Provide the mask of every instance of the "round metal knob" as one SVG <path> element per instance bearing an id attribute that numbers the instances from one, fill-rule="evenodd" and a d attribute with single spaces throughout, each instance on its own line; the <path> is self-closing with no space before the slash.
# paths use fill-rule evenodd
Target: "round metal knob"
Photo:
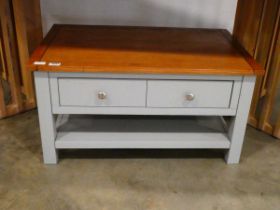
<path id="1" fill-rule="evenodd" d="M 196 96 L 192 93 L 188 93 L 185 97 L 187 101 L 193 101 L 195 97 Z"/>
<path id="2" fill-rule="evenodd" d="M 99 92 L 98 93 L 98 99 L 102 100 L 106 99 L 107 95 L 106 92 L 101 91 Z"/>

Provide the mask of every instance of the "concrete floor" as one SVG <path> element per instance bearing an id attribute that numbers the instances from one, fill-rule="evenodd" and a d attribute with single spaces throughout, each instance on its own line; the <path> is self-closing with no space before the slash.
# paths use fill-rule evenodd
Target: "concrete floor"
<path id="1" fill-rule="evenodd" d="M 25 210 L 78 210 L 82 209 L 95 210 L 179 210 L 195 209 L 202 210 L 208 209 L 219 210 L 241 209 L 248 210 L 280 210 L 280 141 L 249 127 L 247 131 L 246 139 L 240 165 L 226 165 L 222 158 L 222 153 L 218 151 L 192 150 L 136 150 L 130 151 L 120 150 L 116 151 L 110 150 L 66 151 L 61 154 L 60 163 L 54 166 L 47 166 L 42 163 L 42 157 L 37 116 L 36 110 L 18 116 L 0 121 L 0 209 Z"/>

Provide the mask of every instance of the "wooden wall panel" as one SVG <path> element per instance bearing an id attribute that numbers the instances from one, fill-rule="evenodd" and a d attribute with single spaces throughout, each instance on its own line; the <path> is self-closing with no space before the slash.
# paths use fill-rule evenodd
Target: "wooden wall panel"
<path id="1" fill-rule="evenodd" d="M 275 102 L 276 97 L 280 78 L 280 35 L 279 31 L 280 27 L 279 20 L 279 16 L 278 17 L 277 25 L 275 28 L 274 37 L 272 42 L 271 53 L 267 67 L 269 73 L 268 73 L 266 78 L 264 78 L 264 83 L 263 81 L 265 92 L 265 97 L 263 98 L 262 105 L 262 111 L 260 114 L 259 124 L 259 128 L 269 133 L 272 133 L 273 126 L 270 120 Z M 280 16 L 280 11 L 279 9 L 279 14 Z"/>
<path id="2" fill-rule="evenodd" d="M 36 106 L 35 101 L 35 92 L 33 80 L 33 76 L 26 66 L 28 62 L 30 55 L 33 51 L 41 42 L 43 37 L 42 32 L 41 16 L 40 7 L 40 0 L 24 0 L 26 1 L 18 0 L 11 0 L 13 9 L 14 22 L 17 41 L 19 59 L 21 75 L 22 79 L 22 90 L 26 98 L 24 104 L 25 109 L 33 108 Z"/>
<path id="3" fill-rule="evenodd" d="M 279 73 L 280 69 L 279 64 L 279 16 L 280 0 L 251 0 L 253 1 L 245 0 L 239 0 L 237 9 L 235 26 L 234 31 L 234 35 L 247 50 L 266 70 L 265 77 L 257 77 L 257 83 L 255 89 L 250 112 L 249 123 L 253 126 L 261 129 L 270 134 L 276 135 L 277 125 L 274 125 L 270 120 L 277 91 L 277 84 L 280 79 Z M 278 120 L 280 122 L 280 115 Z"/>
<path id="4" fill-rule="evenodd" d="M 239 0 L 237 7 L 236 16 L 234 27 L 234 31 L 233 33 L 234 35 L 237 39 L 245 48 L 251 55 L 254 55 L 258 33 L 262 17 L 263 5 L 264 7 L 265 0 Z"/>
<path id="5" fill-rule="evenodd" d="M 263 67 L 266 67 L 267 62 L 271 44 L 275 27 L 277 16 L 279 4 L 280 0 L 266 0 L 264 5 L 263 14 L 263 19 L 260 25 L 260 27 L 258 35 L 259 35 L 257 40 L 255 53 L 255 57 L 258 61 Z"/>
<path id="6" fill-rule="evenodd" d="M 258 39 L 258 35 L 263 15 L 263 10 L 266 0 L 239 0 L 238 2 L 235 21 L 233 34 L 235 37 L 251 56 L 255 57 L 256 44 Z M 258 77 L 256 81 L 256 86 L 254 91 L 254 95 L 252 100 L 252 104 L 249 116 L 249 123 L 254 126 L 257 126 L 257 120 L 255 116 L 255 111 L 256 113 L 262 82 L 262 78 Z"/>
<path id="7" fill-rule="evenodd" d="M 20 82 L 19 75 L 17 58 L 16 49 L 16 45 L 14 33 L 13 28 L 13 21 L 11 10 L 11 5 L 9 1 L 4 0 L 0 0 L 0 19 L 1 23 L 0 26 L 2 49 L 2 54 L 4 61 L 5 75 L 1 77 L 1 84 L 2 92 L 1 94 L 4 98 L 4 93 L 3 86 L 4 80 L 10 86 L 11 94 L 11 104 L 5 104 L 5 102 L 1 102 L 6 106 L 5 111 L 1 112 L 7 115 L 11 115 L 21 111 L 22 109 L 22 103 Z M 2 97 L 0 100 L 4 100 Z"/>
<path id="8" fill-rule="evenodd" d="M 22 4 L 22 8 L 21 8 L 24 12 L 24 18 L 25 18 L 24 22 L 28 39 L 27 40 L 29 54 L 31 54 L 38 46 L 41 43 L 43 35 L 42 28 L 41 16 L 40 1 L 36 0 L 24 0 L 24 4 Z"/>
<path id="9" fill-rule="evenodd" d="M 40 0 L 0 0 L 0 35 L 2 49 L 1 53 L 1 57 L 3 57 L 4 63 L 0 77 L 1 81 L 0 86 L 0 118 L 1 118 L 13 115 L 29 109 L 35 108 L 35 98 L 32 75 L 31 75 L 30 71 L 27 71 L 26 66 L 30 54 L 34 49 L 42 40 L 42 34 L 40 10 Z M 11 92 L 10 98 L 11 98 L 10 102 L 6 104 L 4 99 L 9 93 L 6 92 Z M 7 91 L 7 88 L 3 89 L 3 84 L 11 91 Z"/>
<path id="10" fill-rule="evenodd" d="M 25 20 L 24 2 L 20 0 L 12 0 L 13 14 L 14 14 L 15 28 L 17 39 L 18 50 L 19 54 L 19 58 L 21 74 L 23 85 L 23 92 L 25 95 L 27 100 L 26 101 L 25 106 L 33 106 L 35 105 L 35 101 L 34 86 L 32 81 L 32 77 L 31 73 L 27 71 L 26 66 L 27 61 L 28 63 L 29 54 L 28 45 L 27 26 Z"/>

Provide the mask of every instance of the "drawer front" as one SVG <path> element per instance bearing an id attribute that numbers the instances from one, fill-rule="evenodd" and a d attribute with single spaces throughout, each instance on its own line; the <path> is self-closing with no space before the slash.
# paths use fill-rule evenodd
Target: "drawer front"
<path id="1" fill-rule="evenodd" d="M 125 107 L 144 107 L 146 104 L 146 80 L 130 80 L 108 79 L 97 79 L 75 78 L 59 78 L 58 81 L 59 97 L 59 101 L 61 106 L 92 106 Z"/>
<path id="2" fill-rule="evenodd" d="M 148 81 L 148 90 L 147 103 L 148 107 L 165 107 L 182 108 L 186 107 L 201 108 L 229 108 L 230 104 L 233 85 L 233 81 L 198 81 L 194 80 L 186 81 L 158 81 L 154 80 L 152 81 Z"/>

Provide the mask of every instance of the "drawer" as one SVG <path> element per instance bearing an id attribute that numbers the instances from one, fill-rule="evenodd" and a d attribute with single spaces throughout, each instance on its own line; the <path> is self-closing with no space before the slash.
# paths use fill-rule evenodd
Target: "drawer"
<path id="1" fill-rule="evenodd" d="M 148 88 L 147 103 L 148 107 L 166 107 L 181 108 L 185 107 L 202 108 L 228 108 L 230 105 L 232 91 L 233 85 L 233 81 L 199 81 L 195 80 L 185 81 L 180 81 L 155 80 L 151 81 L 148 81 Z"/>
<path id="2" fill-rule="evenodd" d="M 146 104 L 146 80 L 130 80 L 108 79 L 98 79 L 76 78 L 58 78 L 59 101 L 61 106 L 97 106 L 120 107 L 144 107 Z"/>

